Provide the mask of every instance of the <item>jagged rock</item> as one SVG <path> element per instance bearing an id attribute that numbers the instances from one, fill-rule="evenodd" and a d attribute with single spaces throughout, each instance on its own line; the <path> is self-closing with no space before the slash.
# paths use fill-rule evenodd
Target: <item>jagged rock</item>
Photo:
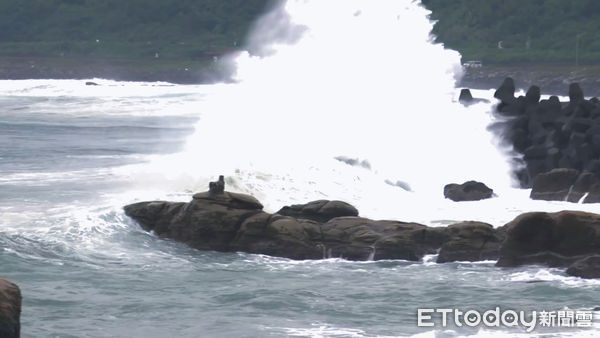
<path id="1" fill-rule="evenodd" d="M 600 255 L 592 255 L 594 256 L 589 256 L 577 261 L 567 268 L 566 273 L 569 275 L 584 278 L 600 278 Z"/>
<path id="2" fill-rule="evenodd" d="M 535 212 L 522 214 L 506 225 L 507 236 L 500 249 L 500 256 L 496 266 L 511 267 L 527 264 L 541 264 L 556 267 L 566 267 L 578 260 L 588 256 L 600 254 L 600 215 L 576 211 L 563 211 L 555 213 Z"/>
<path id="3" fill-rule="evenodd" d="M 301 204 L 286 206 L 279 210 L 277 214 L 299 218 L 312 220 L 323 223 L 328 221 L 336 217 L 351 216 L 358 216 L 358 210 L 348 203 L 341 201 L 318 200 L 305 204 Z"/>
<path id="4" fill-rule="evenodd" d="M 438 254 L 437 263 L 441 263 L 457 261 L 470 261 L 493 260 L 498 259 L 500 246 L 505 237 L 505 233 L 504 228 L 494 229 L 492 225 L 486 223 L 469 221 L 450 225 L 446 228 L 446 233 L 449 238 L 442 246 Z"/>
<path id="5" fill-rule="evenodd" d="M 0 278 L 0 337 L 7 338 L 16 338 L 20 337 L 20 319 L 22 298 L 20 289 L 17 285 L 5 279 Z"/>
<path id="6" fill-rule="evenodd" d="M 493 196 L 493 190 L 488 187 L 483 183 L 474 181 L 468 181 L 462 184 L 449 184 L 444 187 L 444 197 L 450 199 L 456 202 L 459 201 L 475 201 L 490 198 Z"/>
<path id="7" fill-rule="evenodd" d="M 554 169 L 545 173 L 539 174 L 535 177 L 530 195 L 530 199 L 545 200 L 555 200 L 562 201 L 566 200 L 569 193 L 580 173 L 578 170 L 561 168 L 559 169 Z"/>

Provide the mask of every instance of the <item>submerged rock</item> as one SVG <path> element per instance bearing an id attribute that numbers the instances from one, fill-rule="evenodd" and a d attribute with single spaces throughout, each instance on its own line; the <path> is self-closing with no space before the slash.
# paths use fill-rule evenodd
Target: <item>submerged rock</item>
<path id="1" fill-rule="evenodd" d="M 579 260 L 588 256 L 600 254 L 600 215 L 577 211 L 562 211 L 556 213 L 534 212 L 522 214 L 506 225 L 506 239 L 502 244 L 500 250 L 500 256 L 496 266 L 511 267 L 529 264 L 540 264 L 555 267 L 566 267 Z"/>
<path id="2" fill-rule="evenodd" d="M 7 338 L 16 338 L 20 337 L 20 320 L 22 297 L 19 287 L 15 284 L 5 279 L 0 278 L 0 337 Z"/>
<path id="3" fill-rule="evenodd" d="M 468 181 L 462 184 L 449 184 L 444 187 L 444 197 L 456 202 L 459 201 L 475 201 L 489 198 L 494 197 L 493 190 L 488 187 L 483 183 L 475 181 Z"/>

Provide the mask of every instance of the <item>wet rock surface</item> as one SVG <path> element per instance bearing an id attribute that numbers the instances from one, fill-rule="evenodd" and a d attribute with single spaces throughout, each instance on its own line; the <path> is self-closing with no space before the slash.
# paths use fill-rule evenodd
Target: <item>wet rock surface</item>
<path id="1" fill-rule="evenodd" d="M 0 337 L 7 338 L 16 338 L 20 337 L 20 319 L 22 298 L 20 289 L 16 284 L 0 277 Z"/>
<path id="2" fill-rule="evenodd" d="M 138 222 L 143 229 L 154 232 L 157 236 L 182 242 L 200 250 L 239 251 L 297 259 L 318 259 L 334 257 L 355 260 L 399 259 L 417 261 L 427 254 L 434 254 L 442 248 L 442 261 L 468 260 L 472 261 L 492 259 L 498 256 L 499 242 L 503 238 L 500 231 L 485 223 L 467 222 L 447 227 L 430 227 L 416 223 L 387 220 L 372 220 L 358 216 L 358 210 L 351 205 L 341 201 L 318 200 L 305 204 L 288 206 L 273 214 L 262 211 L 262 204 L 252 196 L 221 191 L 219 185 L 211 184 L 211 190 L 193 195 L 193 200 L 187 203 L 179 202 L 155 201 L 135 203 L 124 207 L 125 213 Z"/>
<path id="3" fill-rule="evenodd" d="M 567 274 L 573 276 L 590 279 L 595 278 L 600 278 L 600 255 L 595 255 L 593 256 L 589 256 L 577 261 L 570 266 L 566 271 Z"/>
<path id="4" fill-rule="evenodd" d="M 336 217 L 351 216 L 358 216 L 358 210 L 348 203 L 341 201 L 318 200 L 304 204 L 285 206 L 276 213 L 281 215 L 312 220 L 319 222 L 326 222 Z"/>
<path id="5" fill-rule="evenodd" d="M 600 254 L 600 215 L 577 211 L 563 211 L 555 213 L 535 212 L 522 214 L 506 225 L 506 238 L 500 248 L 500 254 L 497 266 L 512 267 L 530 264 L 539 264 L 554 267 L 567 267 L 579 260 L 587 257 Z"/>
<path id="6" fill-rule="evenodd" d="M 483 183 L 475 181 L 468 181 L 462 184 L 454 184 L 456 183 L 449 184 L 444 187 L 444 197 L 456 202 L 463 201 L 476 201 L 490 198 L 494 196 L 493 190 L 487 186 Z"/>

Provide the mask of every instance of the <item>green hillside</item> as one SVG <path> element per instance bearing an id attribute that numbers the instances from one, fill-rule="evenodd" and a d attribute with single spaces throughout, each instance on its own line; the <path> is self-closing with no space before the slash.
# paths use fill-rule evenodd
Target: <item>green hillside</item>
<path id="1" fill-rule="evenodd" d="M 476 0 L 422 0 L 423 4 L 432 11 L 430 18 L 437 21 L 433 29 L 438 42 L 443 42 L 447 47 L 458 50 L 463 56 L 463 60 L 481 60 L 485 63 L 512 63 L 543 62 L 576 63 L 576 53 L 580 63 L 600 63 L 600 0 Z M 498 41 L 502 41 L 502 49 L 498 48 Z"/>
<path id="2" fill-rule="evenodd" d="M 233 49 L 242 43 L 250 25 L 265 8 L 270 0 L 49 0 L 1 0 L 0 5 L 0 55 L 55 56 L 82 56 L 135 58 L 154 57 L 157 53 L 162 57 L 190 58 L 203 57 Z"/>

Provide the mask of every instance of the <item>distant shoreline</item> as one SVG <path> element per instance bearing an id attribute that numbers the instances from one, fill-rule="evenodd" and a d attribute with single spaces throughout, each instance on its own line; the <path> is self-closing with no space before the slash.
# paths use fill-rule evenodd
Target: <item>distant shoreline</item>
<path id="1" fill-rule="evenodd" d="M 179 84 L 210 84 L 226 80 L 228 78 L 222 70 L 217 69 L 212 58 L 196 59 L 123 59 L 80 57 L 49 57 L 29 56 L 17 57 L 0 56 L 0 79 L 5 80 L 36 79 L 82 79 L 101 78 L 119 81 L 164 82 Z M 540 86 L 543 94 L 566 95 L 569 83 L 578 82 L 583 89 L 586 96 L 600 96 L 600 64 L 579 66 L 560 64 L 521 64 L 519 65 L 484 65 L 480 68 L 466 68 L 464 76 L 457 86 L 474 89 L 486 89 L 497 88 L 507 76 L 513 77 L 518 88 L 526 90 L 533 84 Z"/>
<path id="2" fill-rule="evenodd" d="M 0 80 L 40 79 L 82 79 L 101 78 L 119 81 L 166 82 L 181 84 L 209 84 L 222 81 L 227 78 L 215 65 L 212 58 L 198 59 L 123 59 L 76 57 L 42 57 L 34 56 L 12 57 L 0 56 Z"/>

